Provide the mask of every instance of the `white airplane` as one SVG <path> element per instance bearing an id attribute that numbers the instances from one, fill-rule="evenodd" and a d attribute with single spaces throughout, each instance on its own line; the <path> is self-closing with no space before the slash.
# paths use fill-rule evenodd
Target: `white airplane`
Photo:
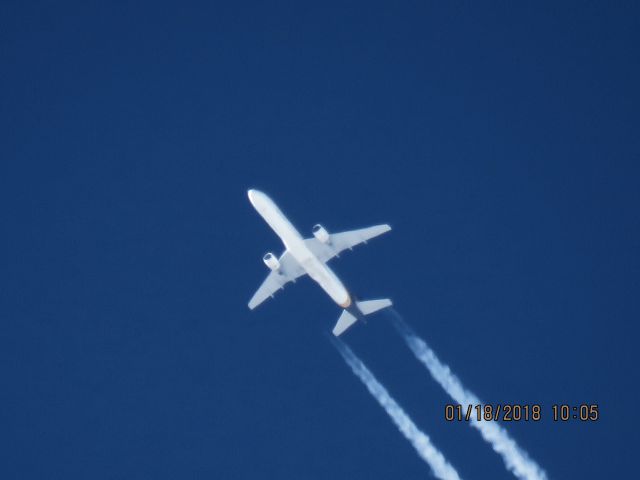
<path id="1" fill-rule="evenodd" d="M 351 249 L 355 246 L 391 230 L 390 226 L 386 224 L 334 234 L 329 234 L 319 223 L 312 228 L 313 237 L 304 239 L 273 201 L 264 193 L 250 188 L 248 195 L 250 202 L 267 223 L 281 239 L 285 247 L 284 253 L 277 259 L 273 253 L 264 254 L 263 261 L 271 271 L 265 280 L 247 304 L 252 310 L 290 282 L 307 273 L 344 310 L 332 331 L 335 336 L 339 336 L 360 318 L 390 306 L 392 302 L 388 299 L 381 299 L 365 301 L 353 301 L 350 294 L 332 270 L 327 266 L 327 262 L 347 248 Z"/>

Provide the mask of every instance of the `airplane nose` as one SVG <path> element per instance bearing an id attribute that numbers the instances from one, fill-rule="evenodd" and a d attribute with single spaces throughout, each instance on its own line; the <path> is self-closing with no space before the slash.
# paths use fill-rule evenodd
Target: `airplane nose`
<path id="1" fill-rule="evenodd" d="M 258 204 L 264 202 L 265 194 L 260 191 L 256 189 L 249 189 L 247 192 L 249 199 L 251 203 L 254 207 Z"/>

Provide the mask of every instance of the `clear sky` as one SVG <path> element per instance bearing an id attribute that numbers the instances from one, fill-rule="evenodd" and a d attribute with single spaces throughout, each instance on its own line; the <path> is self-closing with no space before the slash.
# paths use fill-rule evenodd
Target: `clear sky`
<path id="1" fill-rule="evenodd" d="M 304 279 L 251 313 L 245 304 L 268 272 L 260 259 L 267 250 L 280 254 L 283 245 L 247 202 L 246 189 L 258 188 L 270 194 L 305 236 L 318 221 L 331 232 L 389 222 L 393 231 L 331 264 L 360 298 L 392 297 L 398 311 L 474 393 L 489 403 L 543 404 L 544 422 L 507 424 L 508 431 L 553 478 L 631 478 L 637 438 L 640 199 L 640 8 L 632 2 L 359 2 L 5 2 L 0 3 L 0 189 L 3 227 L 0 302 L 0 475 L 2 479 L 349 478 L 428 478 L 430 472 L 326 339 L 340 310 L 311 280 Z M 410 353 L 383 313 L 347 333 L 345 340 L 465 479 L 512 478 L 475 430 L 443 421 L 446 396 Z M 593 423 L 551 421 L 553 403 L 598 403 L 601 419 Z"/>

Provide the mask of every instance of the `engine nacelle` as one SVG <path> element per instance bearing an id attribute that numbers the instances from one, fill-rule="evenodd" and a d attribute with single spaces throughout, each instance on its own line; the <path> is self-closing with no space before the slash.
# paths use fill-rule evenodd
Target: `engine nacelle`
<path id="1" fill-rule="evenodd" d="M 265 264 L 269 269 L 273 271 L 277 271 L 280 267 L 280 263 L 273 253 L 270 252 L 264 255 L 263 260 Z"/>
<path id="2" fill-rule="evenodd" d="M 313 227 L 312 231 L 315 238 L 321 242 L 325 244 L 329 243 L 330 241 L 330 236 L 326 229 L 321 225 L 317 224 Z"/>

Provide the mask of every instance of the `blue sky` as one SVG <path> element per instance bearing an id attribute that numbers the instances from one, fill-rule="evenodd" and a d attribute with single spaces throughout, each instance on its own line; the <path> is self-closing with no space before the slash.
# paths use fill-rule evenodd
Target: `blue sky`
<path id="1" fill-rule="evenodd" d="M 333 232 L 388 221 L 394 231 L 331 264 L 353 292 L 363 298 L 390 296 L 401 314 L 476 395 L 493 403 L 541 403 L 600 404 L 601 419 L 594 423 L 521 423 L 507 425 L 511 434 L 553 478 L 629 478 L 636 430 L 639 240 L 640 80 L 638 7 L 630 3 L 543 2 L 534 5 L 412 2 L 280 3 L 140 2 L 132 3 L 2 2 L 0 13 L 2 112 L 0 120 L 3 268 L 0 310 L 0 477 L 5 478 L 426 478 L 428 470 L 326 340 L 340 310 L 310 281 L 304 279 L 252 313 L 245 304 L 267 273 L 260 256 L 283 247 L 245 198 L 248 187 L 267 191 L 304 235 L 319 221 Z M 350 332 L 346 341 L 465 478 L 510 478 L 497 457 L 468 426 L 444 422 L 446 396 L 414 359 L 383 314 Z"/>

